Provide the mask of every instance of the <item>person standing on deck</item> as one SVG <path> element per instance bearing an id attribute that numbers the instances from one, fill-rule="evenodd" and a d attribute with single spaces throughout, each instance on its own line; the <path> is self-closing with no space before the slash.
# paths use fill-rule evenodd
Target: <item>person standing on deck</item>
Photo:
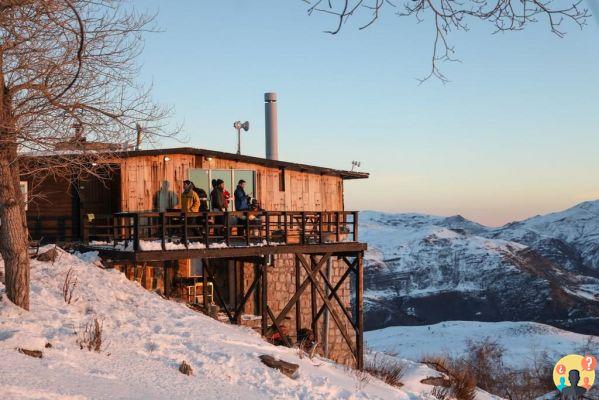
<path id="1" fill-rule="evenodd" d="M 238 182 L 237 187 L 234 194 L 235 211 L 249 211 L 250 207 L 250 198 L 245 191 L 245 187 L 246 181 L 242 179 Z M 239 236 L 245 236 L 245 228 L 241 225 L 245 224 L 245 219 L 247 218 L 247 214 L 241 217 L 237 217 L 237 228 Z"/>
<path id="2" fill-rule="evenodd" d="M 215 182 L 214 188 L 211 193 L 211 205 L 212 211 L 221 212 L 227 211 L 226 210 L 224 191 L 224 180 L 219 179 Z"/>
<path id="3" fill-rule="evenodd" d="M 225 203 L 224 188 L 224 180 L 219 179 L 213 182 L 213 189 L 211 193 L 211 207 L 213 212 L 223 212 L 227 211 Z M 224 225 L 224 216 L 216 216 L 214 220 L 217 225 Z M 224 235 L 224 227 L 217 229 L 221 235 Z"/>
<path id="4" fill-rule="evenodd" d="M 200 198 L 196 191 L 195 185 L 189 180 L 183 180 L 184 190 L 181 196 L 181 211 L 185 213 L 195 213 L 199 212 L 201 203 Z M 188 223 L 195 225 L 191 231 L 194 236 L 196 236 L 191 238 L 198 240 L 200 236 L 200 231 L 198 226 L 202 224 L 200 218 L 188 217 Z"/>
<path id="5" fill-rule="evenodd" d="M 236 211 L 248 211 L 250 208 L 250 199 L 247 195 L 245 191 L 245 187 L 246 181 L 244 180 L 240 180 L 234 193 L 235 203 L 235 207 Z"/>
<path id="6" fill-rule="evenodd" d="M 181 196 L 181 208 L 182 212 L 199 212 L 200 206 L 200 200 L 198 194 L 193 190 L 194 186 L 192 182 L 188 180 L 183 181 L 184 186 L 184 190 Z"/>

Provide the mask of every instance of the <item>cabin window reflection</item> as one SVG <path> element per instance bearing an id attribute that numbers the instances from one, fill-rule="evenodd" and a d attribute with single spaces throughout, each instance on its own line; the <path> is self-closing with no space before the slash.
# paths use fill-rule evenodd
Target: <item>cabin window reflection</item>
<path id="1" fill-rule="evenodd" d="M 212 180 L 222 179 L 225 184 L 225 189 L 230 195 L 228 207 L 228 211 L 235 211 L 234 200 L 234 192 L 240 179 L 246 181 L 245 190 L 246 194 L 252 198 L 256 198 L 256 171 L 252 170 L 226 169 L 189 169 L 189 180 L 193 182 L 196 187 L 204 190 L 208 196 L 209 209 L 213 209 L 210 203 L 210 194 L 212 190 Z"/>

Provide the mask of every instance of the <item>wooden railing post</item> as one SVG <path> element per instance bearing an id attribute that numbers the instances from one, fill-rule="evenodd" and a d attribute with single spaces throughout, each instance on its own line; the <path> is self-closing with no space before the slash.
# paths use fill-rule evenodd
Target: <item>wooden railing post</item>
<path id="1" fill-rule="evenodd" d="M 206 248 L 209 248 L 210 240 L 209 242 L 210 234 L 209 221 L 209 217 L 208 212 L 205 212 L 204 215 L 204 221 L 203 219 L 204 225 L 204 231 L 205 238 L 204 236 L 205 244 Z"/>
<path id="2" fill-rule="evenodd" d="M 249 212 L 245 211 L 244 213 L 245 219 L 245 234 L 246 244 L 249 248 L 250 244 L 250 231 L 249 216 L 250 216 Z"/>
<path id="3" fill-rule="evenodd" d="M 270 221 L 270 214 L 267 210 L 265 213 L 265 218 L 266 228 L 265 232 L 266 236 L 266 240 L 267 244 L 270 244 Z"/>
<path id="4" fill-rule="evenodd" d="M 111 222 L 112 220 L 113 242 L 115 248 L 118 242 L 118 225 L 117 223 L 118 219 L 114 215 L 110 217 Z"/>
<path id="5" fill-rule="evenodd" d="M 166 216 L 164 212 L 162 212 L 158 215 L 160 215 L 161 238 L 161 244 L 162 250 L 166 250 L 166 237 L 167 231 Z"/>
<path id="6" fill-rule="evenodd" d="M 358 211 L 354 211 L 353 214 L 353 241 L 356 242 L 358 241 Z"/>
<path id="7" fill-rule="evenodd" d="M 301 214 L 301 223 L 300 234 L 301 236 L 300 241 L 302 245 L 306 243 L 306 237 L 305 239 L 306 233 L 306 216 L 305 212 L 302 211 Z"/>
<path id="8" fill-rule="evenodd" d="M 188 223 L 187 214 L 185 211 L 183 214 L 182 212 L 183 224 L 183 233 L 182 237 L 183 243 L 187 249 L 188 245 Z"/>
<path id="9" fill-rule="evenodd" d="M 319 239 L 319 244 L 322 244 L 324 241 L 323 235 L 324 237 L 323 231 L 324 223 L 323 219 L 324 217 L 324 213 L 322 212 L 318 212 L 319 226 L 319 236 L 318 241 Z"/>
<path id="10" fill-rule="evenodd" d="M 340 227 L 341 229 L 340 220 L 340 212 L 337 212 L 335 213 L 336 217 L 336 242 L 340 242 Z"/>
<path id="11" fill-rule="evenodd" d="M 230 244 L 230 229 L 229 212 L 225 211 L 223 216 L 224 220 L 224 240 L 227 246 Z"/>
<path id="12" fill-rule="evenodd" d="M 140 249 L 140 220 L 139 215 L 140 214 L 136 213 L 133 216 L 133 245 L 134 251 L 139 251 Z"/>
<path id="13" fill-rule="evenodd" d="M 287 244 L 288 244 L 288 221 L 287 223 L 288 217 L 287 212 L 283 212 L 284 228 L 284 243 Z"/>

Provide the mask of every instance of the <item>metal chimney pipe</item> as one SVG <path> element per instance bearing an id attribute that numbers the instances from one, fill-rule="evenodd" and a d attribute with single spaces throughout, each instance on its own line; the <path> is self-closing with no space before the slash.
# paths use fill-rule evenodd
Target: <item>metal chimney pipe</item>
<path id="1" fill-rule="evenodd" d="M 278 160 L 278 129 L 277 106 L 277 96 L 275 92 L 264 93 L 265 107 L 265 132 L 266 154 L 266 159 Z"/>

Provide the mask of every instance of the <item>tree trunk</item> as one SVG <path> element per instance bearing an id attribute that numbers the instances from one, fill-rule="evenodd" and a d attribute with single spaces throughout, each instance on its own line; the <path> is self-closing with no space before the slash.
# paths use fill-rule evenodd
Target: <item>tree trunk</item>
<path id="1" fill-rule="evenodd" d="M 25 213 L 25 207 L 20 188 L 20 176 L 17 155 L 16 126 L 12 114 L 10 95 L 0 75 L 2 86 L 0 93 L 0 254 L 3 258 L 5 271 L 5 285 L 8 298 L 17 305 L 27 310 L 29 309 L 29 260 L 27 251 L 28 245 L 28 234 Z"/>

